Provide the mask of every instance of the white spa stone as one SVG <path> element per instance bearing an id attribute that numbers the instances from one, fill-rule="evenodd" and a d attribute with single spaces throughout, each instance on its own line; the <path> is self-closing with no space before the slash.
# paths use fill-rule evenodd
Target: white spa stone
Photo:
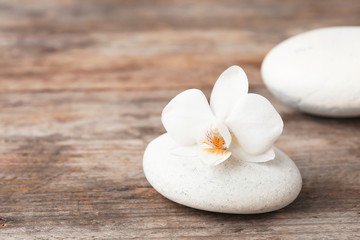
<path id="1" fill-rule="evenodd" d="M 262 76 L 265 83 L 269 90 L 282 101 L 302 111 L 316 115 L 334 117 L 349 117 L 360 116 L 360 27 L 330 27 L 311 31 L 303 33 L 286 40 L 275 47 L 267 54 L 262 65 Z"/>
<path id="2" fill-rule="evenodd" d="M 215 166 L 205 166 L 198 157 L 180 157 L 172 154 L 171 150 L 179 146 L 165 133 L 151 142 L 144 153 L 143 166 L 146 177 L 149 182 L 160 194 L 173 201 L 190 207 L 209 211 L 225 213 L 242 214 L 249 214 L 269 212 L 282 208 L 291 203 L 298 195 L 302 186 L 302 179 L 299 170 L 293 162 L 286 154 L 275 148 L 276 155 L 275 159 L 264 163 L 253 163 L 240 161 L 231 157 L 227 161 Z"/>

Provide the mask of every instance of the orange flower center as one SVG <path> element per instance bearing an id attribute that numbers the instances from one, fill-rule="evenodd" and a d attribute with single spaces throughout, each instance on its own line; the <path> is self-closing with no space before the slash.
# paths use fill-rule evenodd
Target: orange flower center
<path id="1" fill-rule="evenodd" d="M 219 149 L 223 149 L 224 141 L 223 137 L 220 137 L 214 136 L 212 140 L 212 142 L 215 148 Z"/>
<path id="2" fill-rule="evenodd" d="M 202 142 L 212 147 L 210 148 L 203 148 L 204 151 L 215 154 L 220 155 L 228 154 L 230 152 L 226 150 L 226 145 L 223 137 L 222 136 L 218 136 L 217 137 L 218 133 L 217 131 L 211 131 L 207 132 L 207 136 L 206 141 Z"/>

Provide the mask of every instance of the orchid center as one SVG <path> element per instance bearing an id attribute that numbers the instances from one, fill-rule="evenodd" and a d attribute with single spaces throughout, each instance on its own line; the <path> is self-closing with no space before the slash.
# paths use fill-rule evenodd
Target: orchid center
<path id="1" fill-rule="evenodd" d="M 206 131 L 206 136 L 204 141 L 202 142 L 208 145 L 210 147 L 203 148 L 201 149 L 209 153 L 211 153 L 219 155 L 229 154 L 231 152 L 227 151 L 227 146 L 225 142 L 223 135 L 222 137 L 221 135 L 218 128 L 216 127 L 214 127 Z"/>

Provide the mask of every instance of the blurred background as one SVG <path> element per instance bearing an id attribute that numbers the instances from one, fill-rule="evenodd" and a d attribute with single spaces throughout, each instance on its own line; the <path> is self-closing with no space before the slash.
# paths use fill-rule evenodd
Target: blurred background
<path id="1" fill-rule="evenodd" d="M 256 239 L 359 239 L 360 206 L 359 119 L 325 119 L 300 113 L 282 104 L 271 95 L 262 83 L 260 69 L 263 58 L 270 49 L 286 38 L 311 29 L 330 26 L 360 25 L 360 0 L 299 0 L 291 1 L 269 0 L 243 1 L 131 0 L 63 0 L 59 1 L 21 0 L 0 0 L 0 239 L 70 239 L 177 238 L 236 239 L 240 236 Z M 178 93 L 186 88 L 200 88 L 209 96 L 210 90 L 220 74 L 231 65 L 241 65 L 247 73 L 250 83 L 250 92 L 257 92 L 268 98 L 280 113 L 285 123 L 284 132 L 276 144 L 294 160 L 303 175 L 303 188 L 297 200 L 285 209 L 263 215 L 232 215 L 209 213 L 188 208 L 169 201 L 156 192 L 145 179 L 142 168 L 143 152 L 150 141 L 165 132 L 160 120 L 161 109 Z"/>
<path id="2" fill-rule="evenodd" d="M 211 86 L 221 72 L 229 66 L 236 64 L 241 65 L 248 74 L 251 83 L 260 82 L 259 67 L 266 53 L 275 45 L 281 41 L 300 32 L 325 26 L 359 25 L 360 19 L 359 0 L 337 1 L 279 1 L 275 0 L 237 1 L 233 0 L 221 1 L 192 1 L 180 0 L 170 1 L 112 0 L 96 1 L 90 0 L 38 1 L 34 0 L 18 1 L 2 1 L 0 3 L 0 87 L 1 91 L 40 90 L 45 88 L 50 90 L 69 89 L 117 89 L 121 90 L 136 89 L 183 88 Z"/>

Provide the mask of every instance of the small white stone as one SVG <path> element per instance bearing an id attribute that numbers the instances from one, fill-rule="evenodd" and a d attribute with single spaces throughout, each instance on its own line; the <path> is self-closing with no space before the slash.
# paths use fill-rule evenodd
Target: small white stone
<path id="1" fill-rule="evenodd" d="M 360 27 L 330 27 L 306 32 L 293 37 L 281 43 L 271 50 L 265 58 L 262 67 L 262 76 L 265 83 L 271 92 L 284 102 L 302 111 L 316 115 L 334 117 L 349 117 L 360 116 Z"/>
<path id="2" fill-rule="evenodd" d="M 168 134 L 164 134 L 152 141 L 148 146 L 144 154 L 143 165 L 146 177 L 152 186 L 162 195 L 171 200 L 180 204 L 199 209 L 216 212 L 240 214 L 248 214 L 270 212 L 284 207 L 292 202 L 298 195 L 301 189 L 302 183 L 302 179 L 299 170 L 290 158 L 282 152 L 275 148 L 276 158 L 271 161 L 263 163 L 252 163 L 240 161 L 231 157 L 230 159 L 216 166 L 205 166 L 198 157 L 179 157 L 172 154 L 170 151 L 178 146 L 169 136 Z"/>

